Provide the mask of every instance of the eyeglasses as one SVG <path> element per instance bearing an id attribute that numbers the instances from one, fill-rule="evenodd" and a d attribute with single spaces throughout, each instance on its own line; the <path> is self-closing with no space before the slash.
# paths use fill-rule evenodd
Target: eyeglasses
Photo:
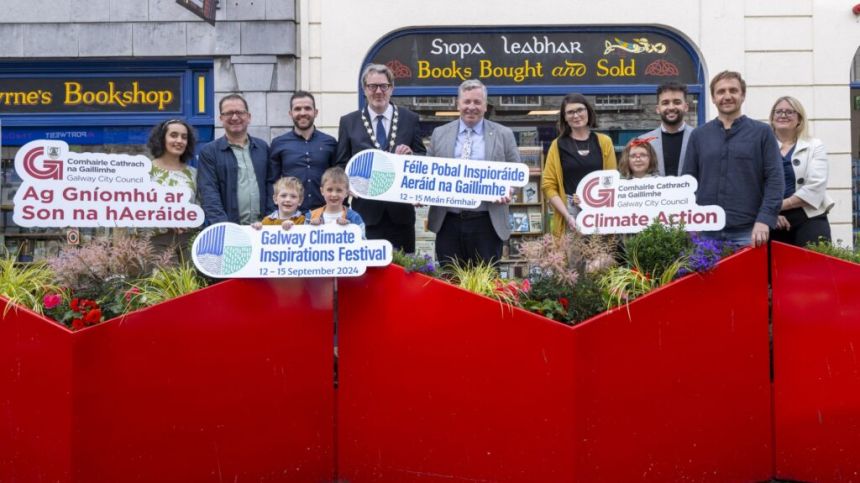
<path id="1" fill-rule="evenodd" d="M 650 155 L 643 153 L 638 153 L 636 154 L 631 154 L 629 155 L 629 159 L 650 159 Z"/>
<path id="2" fill-rule="evenodd" d="M 242 118 L 248 114 L 248 111 L 242 110 L 238 110 L 234 111 L 231 111 L 223 112 L 219 115 L 224 118 L 229 119 L 234 117 L 235 116 Z"/>
<path id="3" fill-rule="evenodd" d="M 382 93 L 386 92 L 390 89 L 392 85 L 388 83 L 383 83 L 379 84 L 365 84 L 365 88 L 370 91 L 373 92 L 377 90 L 381 91 Z"/>
<path id="4" fill-rule="evenodd" d="M 569 110 L 565 112 L 567 115 L 578 116 L 584 115 L 587 111 L 587 109 L 585 108 L 576 108 L 578 109 Z"/>
<path id="5" fill-rule="evenodd" d="M 790 117 L 794 116 L 797 112 L 797 111 L 790 109 L 778 109 L 780 110 L 775 110 L 774 113 L 775 117 Z"/>

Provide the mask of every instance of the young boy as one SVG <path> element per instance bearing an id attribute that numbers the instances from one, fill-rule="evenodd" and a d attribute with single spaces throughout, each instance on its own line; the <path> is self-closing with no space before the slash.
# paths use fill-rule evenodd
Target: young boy
<path id="1" fill-rule="evenodd" d="M 305 216 L 309 224 L 316 225 L 327 223 L 337 223 L 341 225 L 345 225 L 350 223 L 359 225 L 364 237 L 365 227 L 364 222 L 359 214 L 343 205 L 349 193 L 349 180 L 342 167 L 332 167 L 325 171 L 321 179 L 321 192 L 326 202 L 325 206 L 308 212 Z"/>
<path id="2" fill-rule="evenodd" d="M 283 229 L 288 230 L 294 225 L 305 223 L 305 216 L 299 212 L 299 207 L 303 199 L 304 193 L 301 181 L 294 177 L 282 177 L 274 184 L 273 197 L 277 210 L 267 216 L 260 222 L 256 222 L 251 225 L 254 228 L 259 230 L 264 225 L 280 225 Z"/>

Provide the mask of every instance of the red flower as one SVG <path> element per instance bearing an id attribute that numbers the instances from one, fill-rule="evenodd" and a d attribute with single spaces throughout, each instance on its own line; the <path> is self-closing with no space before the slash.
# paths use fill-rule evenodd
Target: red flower
<path id="1" fill-rule="evenodd" d="M 562 306 L 565 311 L 567 311 L 569 306 L 569 302 L 568 298 L 564 297 L 562 297 L 558 299 L 559 302 Z"/>
<path id="2" fill-rule="evenodd" d="M 140 289 L 137 287 L 132 287 L 132 288 L 125 292 L 124 297 L 126 302 L 130 302 L 132 297 L 135 295 L 140 293 Z"/>
<path id="3" fill-rule="evenodd" d="M 96 324 L 100 322 L 102 315 L 101 310 L 97 308 L 92 308 L 94 309 L 89 310 L 84 317 L 84 320 L 87 326 Z"/>
<path id="4" fill-rule="evenodd" d="M 79 318 L 72 319 L 71 326 L 72 330 L 79 330 L 85 327 L 83 319 Z"/>
<path id="5" fill-rule="evenodd" d="M 527 293 L 531 290 L 531 285 L 529 279 L 526 279 L 522 281 L 521 287 L 521 291 L 525 293 Z"/>
<path id="6" fill-rule="evenodd" d="M 70 306 L 71 310 L 75 311 L 79 311 L 79 306 L 80 300 L 77 298 L 73 298 L 71 301 Z"/>

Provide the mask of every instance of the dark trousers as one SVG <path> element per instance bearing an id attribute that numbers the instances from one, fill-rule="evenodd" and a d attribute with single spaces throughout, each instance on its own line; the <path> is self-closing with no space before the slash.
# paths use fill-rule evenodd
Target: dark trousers
<path id="1" fill-rule="evenodd" d="M 501 259 L 503 242 L 495 232 L 487 212 L 478 212 L 464 211 L 458 214 L 448 213 L 445 218 L 441 228 L 437 234 L 435 244 L 438 263 L 447 264 L 456 258 L 462 263 L 495 262 Z"/>
<path id="2" fill-rule="evenodd" d="M 395 251 L 401 249 L 406 253 L 415 253 L 415 228 L 414 224 L 394 224 L 386 210 L 383 214 L 378 224 L 370 225 L 365 226 L 366 235 L 367 239 L 384 239 L 390 241 Z"/>
<path id="3" fill-rule="evenodd" d="M 814 243 L 823 237 L 827 242 L 831 241 L 831 232 L 829 222 L 826 214 L 819 215 L 811 218 L 807 216 L 801 207 L 781 212 L 780 215 L 785 216 L 790 225 L 790 229 L 786 230 L 776 229 L 771 231 L 771 239 L 777 241 L 803 247 L 810 243 Z"/>

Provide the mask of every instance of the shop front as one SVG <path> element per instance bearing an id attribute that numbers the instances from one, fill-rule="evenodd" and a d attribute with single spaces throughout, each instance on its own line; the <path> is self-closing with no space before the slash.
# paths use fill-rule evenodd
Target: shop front
<path id="1" fill-rule="evenodd" d="M 34 261 L 56 253 L 68 236 L 75 242 L 77 234 L 53 229 L 25 229 L 12 223 L 12 201 L 21 180 L 14 171 L 14 158 L 20 146 L 37 139 L 61 140 L 69 144 L 72 152 L 113 152 L 133 154 L 145 153 L 148 135 L 153 126 L 167 119 L 183 118 L 196 128 L 199 141 L 213 140 L 214 101 L 213 64 L 212 60 L 183 60 L 179 61 L 113 62 L 67 62 L 51 61 L 6 63 L 0 66 L 0 129 L 2 133 L 2 163 L 0 167 L 0 195 L 2 212 L 0 236 L 2 243 L 10 253 L 17 253 L 20 261 Z"/>

